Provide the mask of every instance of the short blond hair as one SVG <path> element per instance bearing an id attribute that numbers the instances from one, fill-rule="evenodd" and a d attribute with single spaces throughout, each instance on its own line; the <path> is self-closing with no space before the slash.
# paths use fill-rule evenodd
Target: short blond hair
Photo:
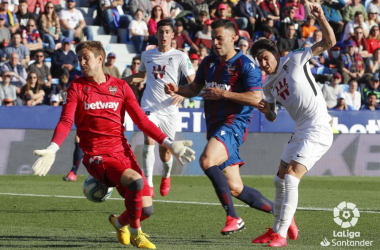
<path id="1" fill-rule="evenodd" d="M 106 57 L 106 54 L 103 46 L 101 42 L 97 41 L 85 41 L 80 43 L 79 43 L 75 49 L 75 52 L 78 54 L 81 50 L 86 49 L 90 50 L 94 55 L 96 57 L 100 56 L 99 55 L 103 56 L 103 65 Z"/>

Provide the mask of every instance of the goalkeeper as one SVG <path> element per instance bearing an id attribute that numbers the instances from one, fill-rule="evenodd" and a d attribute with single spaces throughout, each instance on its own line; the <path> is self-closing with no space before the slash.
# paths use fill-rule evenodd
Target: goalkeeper
<path id="1" fill-rule="evenodd" d="M 119 216 L 113 215 L 109 217 L 110 222 L 115 228 L 119 242 L 125 245 L 130 243 L 139 248 L 156 249 L 154 244 L 149 241 L 141 230 L 140 221 L 150 216 L 153 212 L 152 199 L 147 182 L 124 135 L 124 125 L 125 110 L 130 116 L 139 129 L 165 147 L 182 163 L 191 161 L 195 159 L 195 152 L 186 146 L 192 146 L 192 141 L 180 141 L 174 142 L 169 138 L 153 123 L 147 117 L 141 109 L 132 91 L 126 82 L 103 73 L 102 69 L 105 57 L 105 52 L 101 43 L 96 41 L 87 41 L 79 44 L 76 49 L 83 76 L 72 81 L 67 91 L 67 95 L 64 101 L 60 120 L 56 128 L 50 145 L 47 149 L 34 151 L 35 154 L 40 156 L 33 166 L 34 173 L 39 176 L 46 175 L 54 161 L 55 155 L 71 128 L 75 117 L 77 128 L 77 133 L 80 139 L 80 145 L 84 153 L 83 163 L 90 174 L 108 186 L 116 186 L 119 192 L 125 199 L 126 210 Z"/>

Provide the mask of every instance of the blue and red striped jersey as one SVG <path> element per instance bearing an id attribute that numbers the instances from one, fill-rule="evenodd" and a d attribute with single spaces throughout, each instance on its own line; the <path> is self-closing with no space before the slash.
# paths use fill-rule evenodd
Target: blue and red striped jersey
<path id="1" fill-rule="evenodd" d="M 220 60 L 216 55 L 211 55 L 205 58 L 204 59 L 198 69 L 194 82 L 198 84 L 203 85 L 207 88 L 211 88 L 215 87 L 234 92 L 241 93 L 251 91 L 262 91 L 262 77 L 261 70 L 247 57 L 243 55 L 241 51 L 237 51 L 237 54 L 229 60 L 225 62 Z M 232 126 L 236 126 L 241 131 L 245 132 L 252 118 L 254 107 L 241 105 L 233 101 L 222 99 L 220 100 L 205 100 L 204 109 L 208 134 L 210 134 L 222 124 L 229 124 Z"/>

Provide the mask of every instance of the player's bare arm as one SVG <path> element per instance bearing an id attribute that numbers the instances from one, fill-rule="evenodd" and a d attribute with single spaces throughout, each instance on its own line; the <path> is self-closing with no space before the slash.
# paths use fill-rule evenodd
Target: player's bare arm
<path id="1" fill-rule="evenodd" d="M 327 50 L 331 48 L 336 44 L 336 40 L 334 32 L 332 28 L 325 17 L 323 10 L 320 6 L 310 5 L 311 12 L 316 18 L 321 27 L 322 33 L 322 40 L 318 42 L 311 47 L 313 55 L 314 56 L 316 56 Z"/>
<path id="2" fill-rule="evenodd" d="M 219 88 L 205 88 L 200 95 L 202 97 L 207 100 L 217 100 L 224 99 L 228 100 L 233 101 L 241 105 L 258 107 L 260 100 L 262 100 L 262 95 L 261 91 L 252 91 L 240 93 L 223 90 Z"/>
<path id="3" fill-rule="evenodd" d="M 146 72 L 144 71 L 138 71 L 140 72 L 131 75 L 123 79 L 125 81 L 130 85 L 135 85 L 140 83 L 144 81 L 146 77 Z"/>
<path id="4" fill-rule="evenodd" d="M 267 120 L 273 122 L 276 120 L 277 114 L 276 103 L 270 103 L 262 99 L 259 103 L 258 108 L 260 112 L 264 113 Z"/>
<path id="5" fill-rule="evenodd" d="M 184 97 L 180 95 L 176 94 L 172 94 L 171 97 L 172 101 L 171 105 L 177 106 L 179 104 L 183 101 Z M 186 77 L 186 78 L 189 84 L 192 83 L 195 77 L 195 74 L 193 74 Z"/>
<path id="6" fill-rule="evenodd" d="M 184 97 L 190 98 L 198 95 L 203 88 L 203 86 L 194 82 L 191 83 L 184 86 L 179 87 L 173 83 L 169 83 L 165 84 L 165 93 L 166 93 L 171 95 L 176 94 L 180 95 Z"/>

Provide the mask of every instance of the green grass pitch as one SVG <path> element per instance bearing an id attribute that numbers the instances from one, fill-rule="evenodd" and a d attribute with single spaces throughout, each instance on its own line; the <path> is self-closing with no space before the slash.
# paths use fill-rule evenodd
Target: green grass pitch
<path id="1" fill-rule="evenodd" d="M 111 199 L 101 204 L 92 203 L 83 197 L 82 184 L 86 176 L 79 176 L 77 182 L 69 183 L 62 181 L 62 176 L 50 175 L 46 177 L 5 175 L 0 177 L 0 249 L 135 249 L 131 246 L 124 246 L 118 243 L 114 230 L 107 220 L 110 213 L 121 213 L 124 209 L 124 204 L 115 189 Z M 151 236 L 150 240 L 157 245 L 157 249 L 174 250 L 208 249 L 213 250 L 266 249 L 264 245 L 255 245 L 251 243 L 252 239 L 265 232 L 265 228 L 273 224 L 273 216 L 245 206 L 235 199 L 237 214 L 245 220 L 246 230 L 229 236 L 223 236 L 219 233 L 225 222 L 225 213 L 221 206 L 217 204 L 218 200 L 210 182 L 205 176 L 172 176 L 172 189 L 167 197 L 160 197 L 158 188 L 161 177 L 155 176 L 154 180 L 156 197 L 154 202 L 155 214 L 150 218 L 142 223 L 143 231 Z M 379 200 L 379 178 L 373 177 L 306 177 L 301 182 L 299 189 L 299 208 L 296 213 L 296 220 L 300 230 L 298 241 L 288 241 L 288 249 L 380 249 L 379 234 L 380 215 Z M 373 240 L 372 247 L 321 247 L 320 242 L 325 238 L 331 242 L 333 231 L 345 231 L 335 224 L 332 209 L 343 201 L 355 203 L 360 212 L 360 217 L 355 227 L 348 228 L 351 231 L 360 232 L 360 239 Z M 273 176 L 243 176 L 244 183 L 259 190 L 270 199 L 274 198 Z"/>

